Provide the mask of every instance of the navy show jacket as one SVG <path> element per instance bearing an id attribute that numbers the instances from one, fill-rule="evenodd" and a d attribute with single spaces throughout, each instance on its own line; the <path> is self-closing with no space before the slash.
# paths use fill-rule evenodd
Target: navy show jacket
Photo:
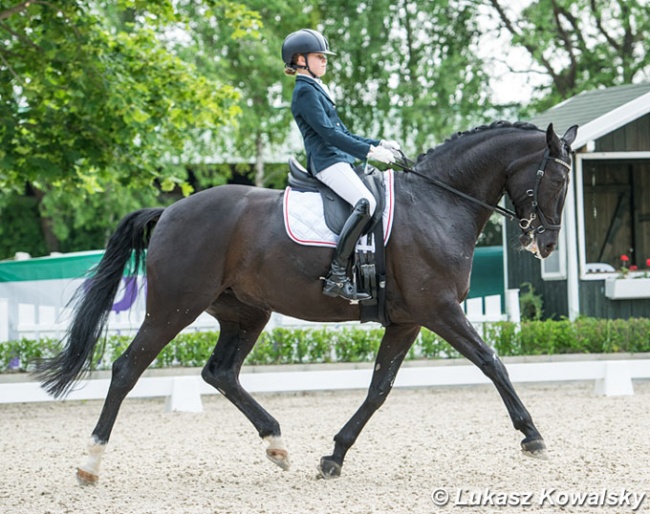
<path id="1" fill-rule="evenodd" d="M 303 75 L 297 75 L 291 106 L 292 113 L 303 137 L 307 158 L 307 168 L 311 173 L 315 174 L 332 165 L 339 162 L 353 163 L 356 159 L 365 160 L 371 145 L 376 146 L 380 144 L 380 140 L 365 138 L 351 133 L 345 126 L 338 116 L 334 102 L 315 80 Z"/>

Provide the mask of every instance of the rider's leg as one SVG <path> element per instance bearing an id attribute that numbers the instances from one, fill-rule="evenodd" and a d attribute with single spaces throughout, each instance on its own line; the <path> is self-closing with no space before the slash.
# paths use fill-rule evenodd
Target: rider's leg
<path id="1" fill-rule="evenodd" d="M 360 199 L 364 198 L 368 201 L 369 209 L 369 214 L 372 218 L 376 208 L 376 200 L 372 194 L 363 183 L 350 164 L 342 162 L 333 165 L 317 173 L 316 178 L 321 181 L 352 206 L 356 205 Z"/>
<path id="2" fill-rule="evenodd" d="M 356 288 L 348 276 L 347 271 L 349 261 L 353 254 L 358 240 L 376 208 L 376 201 L 349 164 L 345 163 L 338 163 L 316 174 L 317 178 L 327 185 L 336 193 L 355 207 L 344 225 L 340 235 L 331 265 L 330 272 L 325 280 L 323 293 L 332 297 L 340 296 L 349 300 L 362 300 L 371 299 L 370 295 L 357 292 Z"/>

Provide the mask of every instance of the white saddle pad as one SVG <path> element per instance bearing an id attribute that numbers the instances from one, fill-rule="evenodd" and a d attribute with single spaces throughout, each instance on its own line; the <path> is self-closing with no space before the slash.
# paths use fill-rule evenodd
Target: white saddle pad
<path id="1" fill-rule="evenodd" d="M 286 187 L 283 205 L 283 212 L 286 231 L 291 240 L 301 245 L 324 247 L 335 247 L 339 236 L 330 230 L 325 223 L 322 199 L 319 193 L 309 192 L 300 192 Z M 384 231 L 384 246 L 389 241 L 394 215 L 394 178 L 392 170 L 386 170 L 385 175 L 385 185 L 386 201 L 382 219 Z M 369 245 L 365 236 L 359 242 L 357 249 L 374 250 L 374 242 Z"/>

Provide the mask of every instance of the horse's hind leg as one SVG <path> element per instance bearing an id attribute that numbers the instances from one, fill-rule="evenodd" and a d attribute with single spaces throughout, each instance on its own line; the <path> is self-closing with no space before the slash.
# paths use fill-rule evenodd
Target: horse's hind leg
<path id="1" fill-rule="evenodd" d="M 88 448 L 88 457 L 86 463 L 77 469 L 77 478 L 81 484 L 92 484 L 98 481 L 100 463 L 122 403 L 126 396 L 132 389 L 144 371 L 166 345 L 186 326 L 192 321 L 191 315 L 180 315 L 165 317 L 158 316 L 159 322 L 154 322 L 151 317 L 146 318 L 130 346 L 114 363 L 112 369 L 112 377 L 110 385 L 99 420 L 93 431 Z"/>
<path id="2" fill-rule="evenodd" d="M 284 470 L 288 470 L 290 465 L 287 449 L 283 442 L 279 424 L 248 392 L 243 389 L 239 381 L 239 375 L 243 362 L 254 346 L 261 332 L 268 321 L 270 312 L 243 304 L 232 295 L 224 294 L 218 300 L 208 311 L 217 318 L 220 324 L 220 335 L 214 350 L 202 373 L 204 380 L 218 390 L 242 412 L 256 428 L 259 434 L 268 444 L 266 454 L 269 459 Z"/>
<path id="3" fill-rule="evenodd" d="M 355 442 L 360 433 L 373 414 L 377 411 L 384 402 L 392 388 L 397 373 L 412 344 L 419 333 L 420 327 L 416 325 L 401 326 L 391 325 L 386 328 L 375 362 L 373 375 L 366 399 L 357 411 L 334 438 L 335 444 L 333 455 L 322 457 L 318 468 L 320 475 L 324 478 L 335 478 L 340 476 L 343 461 L 348 450 Z"/>
<path id="4" fill-rule="evenodd" d="M 442 337 L 457 350 L 477 366 L 493 382 L 505 405 L 513 423 L 514 428 L 522 432 L 526 436 L 521 444 L 524 454 L 542 459 L 546 458 L 546 447 L 542 437 L 533 422 L 532 418 L 514 389 L 505 366 L 492 349 L 487 346 L 467 319 L 459 304 L 454 304 L 450 312 L 438 313 L 439 320 L 427 327 Z"/>

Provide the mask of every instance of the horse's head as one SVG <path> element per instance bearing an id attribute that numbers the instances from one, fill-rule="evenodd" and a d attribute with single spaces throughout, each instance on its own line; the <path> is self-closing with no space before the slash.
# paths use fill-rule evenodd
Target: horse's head
<path id="1" fill-rule="evenodd" d="M 558 235 L 561 225 L 562 213 L 569 184 L 569 175 L 571 168 L 571 146 L 577 135 L 577 125 L 568 129 L 562 138 L 557 137 L 551 123 L 546 130 L 546 148 L 540 162 L 536 162 L 537 170 L 531 169 L 532 164 L 527 165 L 511 174 L 507 185 L 508 193 L 514 204 L 522 233 L 520 240 L 523 247 L 541 259 L 548 257 L 556 247 Z"/>

